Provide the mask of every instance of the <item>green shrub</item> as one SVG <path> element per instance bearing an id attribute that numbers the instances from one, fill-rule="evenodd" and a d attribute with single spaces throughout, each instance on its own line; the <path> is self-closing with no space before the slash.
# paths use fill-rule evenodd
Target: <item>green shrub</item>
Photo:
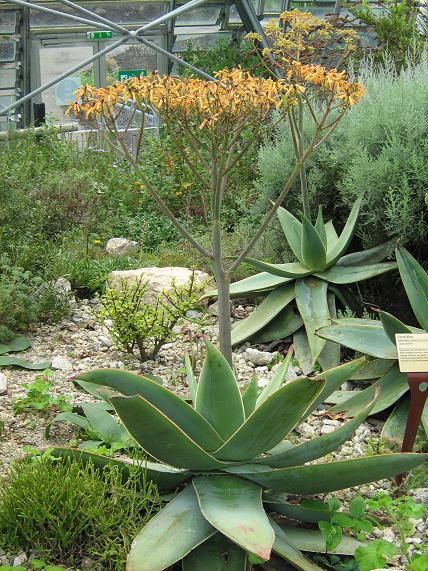
<path id="1" fill-rule="evenodd" d="M 89 557 L 101 565 L 103 569 L 122 571 L 125 566 L 125 558 L 135 535 L 162 506 L 155 484 L 144 482 L 141 469 L 131 470 L 130 478 L 124 484 L 117 468 L 108 466 L 101 473 L 91 463 L 83 467 L 78 462 L 62 463 L 45 457 L 14 464 L 0 482 L 0 545 L 6 549 L 35 550 L 40 557 L 54 563 L 60 563 L 78 567 L 83 559 Z"/>

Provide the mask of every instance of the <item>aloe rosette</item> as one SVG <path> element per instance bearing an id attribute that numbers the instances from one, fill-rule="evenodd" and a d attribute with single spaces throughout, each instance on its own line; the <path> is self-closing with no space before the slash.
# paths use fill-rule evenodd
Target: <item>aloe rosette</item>
<path id="1" fill-rule="evenodd" d="M 307 522 L 315 522 L 329 517 L 326 513 L 290 502 L 287 497 L 329 492 L 389 477 L 417 466 L 427 458 L 425 454 L 390 454 L 323 463 L 310 463 L 332 452 L 347 440 L 376 404 L 376 391 L 372 388 L 372 398 L 353 419 L 333 432 L 294 446 L 286 438 L 300 421 L 306 417 L 348 378 L 365 365 L 365 358 L 357 359 L 313 377 L 300 377 L 284 385 L 284 379 L 291 360 L 291 352 L 274 374 L 269 384 L 258 394 L 256 380 L 252 381 L 242 394 L 231 368 L 220 352 L 207 342 L 207 353 L 198 382 L 188 363 L 187 374 L 191 403 L 177 396 L 152 379 L 126 371 L 102 369 L 81 374 L 76 379 L 87 388 L 100 387 L 99 394 L 107 399 L 130 434 L 153 460 L 143 465 L 147 477 L 156 482 L 161 491 L 177 491 L 173 498 L 141 531 L 134 540 L 127 562 L 127 571 L 161 571 L 181 561 L 184 571 L 227 569 L 243 571 L 269 560 L 273 552 L 295 567 L 305 571 L 320 571 L 319 567 L 306 558 L 303 551 L 325 551 L 325 541 L 318 530 L 283 526 L 271 514 L 278 513 Z M 77 456 L 101 466 L 111 462 L 122 467 L 125 474 L 131 460 L 112 459 L 78 450 L 57 449 L 54 454 L 64 457 Z M 352 554 L 360 542 L 348 537 L 336 548 L 339 553 Z"/>
<path id="2" fill-rule="evenodd" d="M 316 330 L 329 324 L 331 318 L 336 318 L 336 300 L 347 306 L 345 286 L 395 270 L 397 265 L 391 262 L 381 263 L 389 253 L 391 245 L 387 243 L 368 250 L 345 255 L 355 230 L 361 205 L 360 198 L 354 205 L 342 232 L 338 235 L 332 221 L 324 223 L 321 206 L 314 226 L 304 215 L 301 222 L 284 208 L 279 208 L 277 215 L 287 242 L 298 261 L 284 264 L 271 264 L 250 258 L 245 261 L 263 272 L 231 284 L 231 297 L 268 294 L 261 304 L 245 319 L 237 323 L 232 330 L 232 343 L 236 345 L 248 339 L 258 342 L 267 342 L 284 338 L 293 334 L 297 357 L 304 371 L 309 373 L 317 360 L 324 370 L 340 363 L 338 347 L 315 334 Z M 215 295 L 214 291 L 206 295 Z"/>
<path id="3" fill-rule="evenodd" d="M 322 338 L 350 348 L 374 358 L 366 369 L 366 374 L 357 374 L 354 380 L 368 380 L 377 379 L 375 384 L 381 392 L 372 413 L 380 412 L 397 403 L 393 412 L 386 423 L 382 434 L 384 438 L 401 445 L 409 407 L 409 388 L 406 374 L 400 372 L 397 360 L 398 358 L 395 340 L 395 333 L 428 333 L 428 274 L 409 252 L 404 247 L 398 247 L 395 252 L 401 279 L 416 319 L 422 328 L 406 325 L 388 312 L 379 311 L 380 320 L 348 318 L 332 320 L 331 325 L 318 329 L 317 334 Z M 370 398 L 370 388 L 345 397 L 341 395 L 341 402 L 329 410 L 329 414 L 350 417 Z M 425 430 L 428 435 L 428 403 L 421 418 Z"/>

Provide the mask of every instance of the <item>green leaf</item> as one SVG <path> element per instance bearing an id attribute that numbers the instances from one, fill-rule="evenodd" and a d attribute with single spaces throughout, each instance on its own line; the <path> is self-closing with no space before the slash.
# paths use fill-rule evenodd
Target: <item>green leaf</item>
<path id="1" fill-rule="evenodd" d="M 385 567 L 389 559 L 393 557 L 397 552 L 397 548 L 391 543 L 383 539 L 378 539 L 374 540 L 371 540 L 366 546 L 358 548 L 355 553 L 355 558 L 358 563 L 360 571 L 371 571 L 375 569 L 379 569 Z"/>
<path id="2" fill-rule="evenodd" d="M 314 364 L 313 366 L 311 351 L 309 346 L 308 339 L 305 329 L 301 328 L 294 333 L 293 338 L 293 344 L 296 358 L 298 362 L 299 366 L 305 376 L 312 373 L 314 369 Z"/>
<path id="3" fill-rule="evenodd" d="M 327 282 L 335 284 L 348 284 L 363 281 L 397 269 L 397 263 L 387 263 L 371 264 L 364 266 L 341 266 L 335 265 L 324 271 L 315 273 L 317 277 Z"/>
<path id="4" fill-rule="evenodd" d="M 376 455 L 348 460 L 280 469 L 270 469 L 265 466 L 253 465 L 242 465 L 226 468 L 227 472 L 235 474 L 257 483 L 266 488 L 285 493 L 300 495 L 317 494 L 330 492 L 393 477 L 400 473 L 406 472 L 420 465 L 428 458 L 428 454 L 400 453 L 402 454 L 392 454 Z"/>
<path id="5" fill-rule="evenodd" d="M 325 503 L 321 501 L 305 501 L 300 504 L 290 503 L 278 496 L 271 496 L 269 495 L 263 499 L 265 506 L 271 511 L 282 514 L 292 519 L 308 523 L 318 523 L 318 521 L 330 521 L 330 511 Z"/>
<path id="6" fill-rule="evenodd" d="M 302 224 L 295 216 L 282 207 L 279 207 L 277 211 L 277 215 L 288 244 L 296 257 L 302 263 Z"/>
<path id="7" fill-rule="evenodd" d="M 274 468 L 284 468 L 294 466 L 299 466 L 311 461 L 325 456 L 338 449 L 344 443 L 351 438 L 356 429 L 366 418 L 370 413 L 375 403 L 375 390 L 371 386 L 372 398 L 371 402 L 356 414 L 354 419 L 332 432 L 304 442 L 293 448 L 277 454 L 271 454 L 260 460 L 255 460 L 254 463 L 264 464 Z"/>
<path id="8" fill-rule="evenodd" d="M 210 342 L 206 342 L 206 354 L 198 384 L 195 405 L 195 410 L 204 417 L 225 441 L 241 426 L 245 419 L 245 414 L 241 395 L 232 369 L 220 351 Z"/>
<path id="9" fill-rule="evenodd" d="M 262 272 L 231 284 L 230 289 L 231 293 L 231 297 L 241 297 L 249 295 L 256 295 L 261 292 L 268 291 L 291 281 L 291 278 L 287 278 L 273 275 L 270 273 Z"/>
<path id="10" fill-rule="evenodd" d="M 296 549 L 293 545 L 288 542 L 288 536 L 278 524 L 270 517 L 269 518 L 270 523 L 275 533 L 275 540 L 272 549 L 274 553 L 275 553 L 293 565 L 293 567 L 302 571 L 321 571 L 321 568 L 313 563 L 302 554 L 300 550 Z"/>
<path id="11" fill-rule="evenodd" d="M 399 400 L 383 426 L 381 434 L 381 440 L 393 445 L 401 447 L 407 423 L 410 401 L 410 394 L 408 393 Z"/>
<path id="12" fill-rule="evenodd" d="M 269 559 L 274 538 L 274 534 L 262 505 L 261 497 L 262 493 L 261 487 L 241 478 L 229 475 L 224 474 L 195 477 L 193 481 L 202 514 L 210 524 L 236 544 L 246 551 L 259 557 L 265 561 Z"/>
<path id="13" fill-rule="evenodd" d="M 372 264 L 376 264 L 382 262 L 391 250 L 393 242 L 388 242 L 378 246 L 362 251 L 349 254 L 344 256 L 337 261 L 336 265 L 343 266 L 358 266 Z"/>
<path id="14" fill-rule="evenodd" d="M 330 323 L 330 316 L 327 298 L 327 283 L 313 277 L 296 281 L 295 291 L 297 307 L 304 323 L 312 358 L 312 365 L 315 363 L 325 344 L 325 340 L 315 335 L 315 331 L 320 328 L 326 326 Z"/>
<path id="15" fill-rule="evenodd" d="M 50 435 L 50 430 L 53 423 L 58 422 L 65 422 L 73 424 L 85 430 L 90 430 L 91 427 L 87 419 L 80 415 L 76 413 L 70 412 L 62 412 L 55 416 L 47 425 L 45 431 L 45 435 L 48 439 Z"/>
<path id="16" fill-rule="evenodd" d="M 426 571 L 427 568 L 428 570 L 428 553 L 418 556 L 414 556 L 409 566 L 410 571 Z"/>
<path id="17" fill-rule="evenodd" d="M 31 343 L 29 339 L 23 336 L 19 336 L 5 343 L 0 343 L 0 355 L 7 353 L 23 351 L 31 346 Z"/>
<path id="18" fill-rule="evenodd" d="M 250 382 L 247 386 L 242 396 L 243 404 L 244 405 L 245 417 L 248 418 L 252 414 L 255 409 L 257 400 L 257 394 L 258 390 L 257 379 L 254 374 Z"/>
<path id="19" fill-rule="evenodd" d="M 313 271 L 321 271 L 325 268 L 326 262 L 326 250 L 322 239 L 315 228 L 304 214 L 302 217 L 302 252 L 303 264 Z"/>
<path id="20" fill-rule="evenodd" d="M 338 236 L 334 226 L 333 221 L 329 220 L 331 221 L 326 222 L 324 226 L 325 228 L 327 243 L 327 252 L 331 251 L 336 244 L 338 240 Z"/>
<path id="21" fill-rule="evenodd" d="M 296 548 L 303 551 L 307 551 L 313 553 L 325 553 L 325 541 L 320 531 L 316 530 L 281 525 L 281 529 L 282 529 L 288 542 Z M 334 553 L 342 555 L 353 555 L 356 549 L 364 544 L 351 537 L 344 536 L 340 544 L 334 549 Z"/>
<path id="22" fill-rule="evenodd" d="M 269 383 L 264 387 L 259 396 L 257 400 L 257 406 L 260 406 L 269 397 L 273 394 L 279 390 L 284 380 L 291 363 L 293 352 L 292 350 L 289 350 L 285 359 L 276 370 L 271 379 Z"/>
<path id="23" fill-rule="evenodd" d="M 13 357 L 3 356 L 0 359 L 0 367 L 5 366 L 15 366 L 26 369 L 31 370 L 45 370 L 51 367 L 51 361 L 34 363 L 27 360 L 17 358 Z"/>
<path id="24" fill-rule="evenodd" d="M 295 279 L 305 277 L 314 273 L 313 270 L 308 269 L 306 266 L 298 262 L 287 263 L 283 264 L 272 264 L 251 258 L 245 258 L 247 263 L 255 267 L 263 272 L 267 272 L 280 277 Z"/>
<path id="25" fill-rule="evenodd" d="M 163 462 L 179 467 L 200 470 L 219 468 L 225 465 L 213 457 L 195 442 L 162 412 L 141 396 L 133 397 L 112 397 L 111 402 L 123 424 L 131 435 L 149 455 Z"/>
<path id="26" fill-rule="evenodd" d="M 421 266 L 405 248 L 398 247 L 396 251 L 396 256 L 401 278 L 409 300 L 415 315 L 419 323 L 424 330 L 428 332 L 428 275 Z"/>
<path id="27" fill-rule="evenodd" d="M 389 313 L 384 311 L 380 311 L 380 316 L 383 327 L 386 334 L 391 342 L 395 344 L 395 335 L 403 333 L 412 333 L 412 330 L 394 316 Z"/>
<path id="28" fill-rule="evenodd" d="M 327 341 L 318 357 L 318 361 L 321 366 L 322 370 L 328 370 L 334 368 L 340 364 L 340 345 L 330 341 Z M 336 307 L 336 298 L 334 293 L 328 290 L 327 295 L 327 301 L 329 310 L 330 318 L 334 320 L 337 316 Z"/>
<path id="29" fill-rule="evenodd" d="M 182 571 L 246 571 L 246 566 L 247 554 L 235 544 L 219 533 L 216 534 L 191 551 L 183 560 L 182 565 Z"/>
<path id="30" fill-rule="evenodd" d="M 195 492 L 192 485 L 188 486 L 154 517 L 150 520 L 133 541 L 126 565 L 128 571 L 161 571 L 172 565 L 187 555 L 195 548 L 213 535 L 216 531 L 202 515 Z"/>
<path id="31" fill-rule="evenodd" d="M 333 525 L 329 522 L 325 521 L 320 521 L 318 524 L 321 533 L 325 541 L 326 547 L 327 552 L 333 551 L 341 543 L 343 535 L 341 527 Z"/>
<path id="32" fill-rule="evenodd" d="M 289 305 L 280 311 L 280 313 L 275 317 L 265 326 L 261 330 L 251 337 L 251 341 L 255 343 L 266 343 L 275 340 L 283 339 L 291 335 L 303 325 L 303 320 L 296 312 L 293 306 Z M 255 311 L 259 311 L 257 307 Z"/>
<path id="33" fill-rule="evenodd" d="M 325 250 L 327 249 L 327 235 L 325 226 L 323 218 L 322 206 L 320 204 L 318 208 L 317 218 L 315 224 L 315 228 L 317 232 L 317 233 L 321 239 Z"/>
<path id="34" fill-rule="evenodd" d="M 349 380 L 356 381 L 368 380 L 372 380 L 380 377 L 384 375 L 392 366 L 395 362 L 395 360 L 379 359 L 375 359 L 370 361 L 358 370 L 352 376 Z"/>
<path id="35" fill-rule="evenodd" d="M 83 411 L 93 430 L 106 442 L 120 442 L 129 438 L 127 431 L 116 419 L 103 408 L 103 403 L 87 403 L 82 405 Z"/>
<path id="36" fill-rule="evenodd" d="M 323 382 L 303 377 L 288 383 L 277 391 L 261 404 L 237 431 L 214 455 L 218 458 L 237 461 L 248 460 L 273 447 L 280 442 L 296 425 L 323 387 Z"/>
<path id="37" fill-rule="evenodd" d="M 343 230 L 341 234 L 333 248 L 327 252 L 327 262 L 328 266 L 335 264 L 339 258 L 343 256 L 349 245 L 354 233 L 360 210 L 362 201 L 362 197 L 360 197 L 354 204 Z"/>
<path id="38" fill-rule="evenodd" d="M 281 286 L 269 293 L 263 302 L 245 319 L 238 322 L 232 329 L 232 344 L 235 345 L 251 337 L 255 334 L 260 331 L 274 319 L 294 298 L 294 283 Z"/>
<path id="39" fill-rule="evenodd" d="M 207 451 L 216 449 L 224 442 L 219 435 L 203 416 L 196 411 L 183 400 L 158 383 L 147 378 L 130 372 L 114 369 L 96 369 L 78 375 L 77 379 L 108 387 L 126 396 L 140 395 L 165 415 L 194 441 Z"/>
<path id="40" fill-rule="evenodd" d="M 353 417 L 361 407 L 368 403 L 372 397 L 370 392 L 373 386 L 380 391 L 375 405 L 371 414 L 376 414 L 384 410 L 396 402 L 409 389 L 406 374 L 399 371 L 397 362 L 388 372 L 370 387 L 361 391 L 356 392 L 351 398 L 327 410 L 327 413 L 331 416 L 339 416 L 345 418 Z"/>
<path id="41" fill-rule="evenodd" d="M 193 370 L 190 360 L 189 356 L 186 352 L 184 359 L 185 366 L 186 372 L 186 376 L 189 389 L 190 397 L 194 405 L 196 399 L 197 383 Z"/>
<path id="42" fill-rule="evenodd" d="M 390 341 L 383 328 L 381 321 L 366 319 L 343 318 L 333 321 L 331 325 L 320 328 L 316 334 L 325 339 L 330 340 L 355 350 L 359 352 L 383 359 L 397 359 L 397 353 L 395 345 Z"/>

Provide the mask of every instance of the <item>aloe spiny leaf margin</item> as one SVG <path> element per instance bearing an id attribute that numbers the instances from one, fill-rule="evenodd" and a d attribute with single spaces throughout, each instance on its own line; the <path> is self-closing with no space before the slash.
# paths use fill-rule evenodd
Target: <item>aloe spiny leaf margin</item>
<path id="1" fill-rule="evenodd" d="M 235 562 L 233 569 L 244 569 L 245 561 L 267 560 L 271 550 L 299 570 L 307 571 L 317 569 L 301 552 L 308 546 L 308 530 L 297 530 L 289 542 L 287 529 L 280 531 L 269 517 L 269 501 L 262 503 L 266 492 L 277 493 L 283 491 L 300 494 L 337 490 L 379 478 L 390 477 L 423 463 L 427 456 L 422 454 L 394 454 L 312 465 L 301 465 L 303 450 L 282 439 L 297 422 L 304 418 L 321 396 L 336 390 L 338 384 L 353 375 L 367 363 L 364 358 L 323 373 L 316 379 L 297 379 L 284 384 L 276 379 L 271 388 L 272 393 L 258 405 L 253 395 L 243 418 L 239 407 L 230 410 L 239 417 L 240 427 L 228 440 L 242 439 L 241 445 L 234 449 L 230 445 L 227 462 L 215 458 L 219 451 L 206 450 L 187 432 L 168 416 L 159 393 L 154 392 L 132 396 L 132 391 L 140 388 L 134 379 L 120 370 L 115 382 L 125 396 L 114 396 L 109 399 L 125 427 L 143 449 L 152 456 L 168 463 L 141 462 L 142 477 L 153 479 L 162 491 L 176 492 L 176 497 L 143 528 L 133 542 L 127 568 L 132 571 L 160 571 L 182 559 L 184 569 L 197 570 L 196 555 L 208 562 L 218 561 L 225 546 L 229 546 Z M 80 458 L 101 467 L 111 463 L 122 467 L 125 475 L 132 460 L 112 459 L 78 450 L 57 449 L 52 453 L 56 456 Z M 340 429 L 324 443 L 326 449 L 331 450 L 335 439 L 340 442 L 354 430 L 376 402 L 372 389 L 371 401 L 362 407 L 355 419 Z M 270 454 L 287 454 L 287 463 L 292 462 L 294 448 L 298 465 L 281 468 L 255 462 L 269 457 L 269 449 L 260 451 L 262 445 L 274 447 Z M 224 367 L 218 367 L 217 349 L 211 345 L 212 356 L 205 363 L 205 376 L 224 374 L 229 384 L 236 381 Z M 297 411 L 295 396 L 304 386 L 308 393 Z M 277 415 L 282 408 L 289 417 L 287 428 Z M 257 434 L 263 434 L 267 426 L 270 433 L 264 444 Z M 312 458 L 314 447 L 310 445 L 305 457 Z M 101 374 L 97 372 L 97 384 L 102 385 Z M 106 386 L 111 386 L 111 377 L 106 376 Z M 198 442 L 204 441 L 206 437 L 199 435 Z M 184 403 L 192 411 L 191 404 Z M 217 422 L 216 412 L 212 417 Z M 256 421 L 260 417 L 261 427 Z"/>

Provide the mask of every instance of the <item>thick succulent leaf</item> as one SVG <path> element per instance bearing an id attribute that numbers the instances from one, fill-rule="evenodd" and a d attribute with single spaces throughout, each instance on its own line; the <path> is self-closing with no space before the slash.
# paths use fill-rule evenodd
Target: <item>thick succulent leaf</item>
<path id="1" fill-rule="evenodd" d="M 133 541 L 126 565 L 127 571 L 162 571 L 183 558 L 199 545 L 215 534 L 215 530 L 207 521 L 201 513 L 196 495 L 192 485 L 189 485 L 155 516 L 150 520 Z"/>
<path id="2" fill-rule="evenodd" d="M 399 400 L 384 425 L 381 434 L 381 440 L 388 442 L 388 443 L 401 448 L 408 418 L 410 399 L 410 394 L 408 393 Z"/>
<path id="3" fill-rule="evenodd" d="M 258 392 L 257 377 L 254 375 L 246 388 L 242 396 L 243 404 L 244 405 L 245 417 L 248 418 L 252 414 L 256 407 Z"/>
<path id="4" fill-rule="evenodd" d="M 322 571 L 321 568 L 313 563 L 303 555 L 303 553 L 288 542 L 288 536 L 270 516 L 269 520 L 275 533 L 275 540 L 272 551 L 293 565 L 293 567 L 302 571 Z"/>
<path id="5" fill-rule="evenodd" d="M 107 403 L 110 397 L 121 394 L 107 387 L 106 387 L 89 382 L 81 380 L 73 379 L 74 386 L 78 389 L 82 389 L 89 394 Z M 109 408 L 112 410 L 112 407 Z"/>
<path id="6" fill-rule="evenodd" d="M 86 418 L 76 413 L 70 412 L 61 412 L 54 417 L 47 425 L 45 430 L 45 434 L 46 438 L 49 438 L 52 425 L 56 422 L 64 422 L 75 425 L 85 430 L 90 430 L 91 426 Z"/>
<path id="7" fill-rule="evenodd" d="M 302 252 L 301 248 L 302 242 L 302 224 L 294 215 L 282 207 L 279 207 L 277 211 L 277 215 L 288 244 L 296 257 L 302 263 Z"/>
<path id="8" fill-rule="evenodd" d="M 264 327 L 251 338 L 251 341 L 257 343 L 267 343 L 271 341 L 283 339 L 293 334 L 303 325 L 303 321 L 299 314 L 295 312 L 294 304 L 286 307 Z"/>
<path id="9" fill-rule="evenodd" d="M 314 366 L 312 361 L 312 357 L 307 335 L 305 329 L 301 328 L 294 333 L 293 338 L 293 344 L 295 352 L 295 356 L 298 362 L 299 366 L 305 376 L 313 372 Z"/>
<path id="10" fill-rule="evenodd" d="M 348 400 L 328 409 L 327 414 L 334 417 L 348 418 L 354 416 L 361 407 L 368 403 L 371 399 L 371 391 L 373 386 L 380 391 L 374 407 L 371 414 L 376 414 L 389 407 L 397 401 L 408 389 L 407 374 L 399 372 L 398 364 L 395 364 L 388 372 L 370 387 L 361 391 L 355 392 L 355 396 L 353 396 Z"/>
<path id="11" fill-rule="evenodd" d="M 82 409 L 94 432 L 96 432 L 99 437 L 100 435 L 105 442 L 119 442 L 127 440 L 129 436 L 125 428 L 110 414 L 105 410 L 102 403 L 87 403 L 82 405 Z"/>
<path id="12" fill-rule="evenodd" d="M 337 261 L 336 265 L 345 266 L 356 266 L 372 264 L 376 264 L 382 262 L 391 251 L 393 242 L 388 242 L 378 246 L 362 251 L 352 253 L 344 256 Z"/>
<path id="13" fill-rule="evenodd" d="M 327 252 L 327 263 L 329 266 L 335 264 L 339 258 L 343 256 L 349 245 L 354 233 L 362 202 L 362 197 L 360 197 L 354 204 L 346 223 L 336 243 L 332 249 Z"/>
<path id="14" fill-rule="evenodd" d="M 308 523 L 318 523 L 318 521 L 330 521 L 331 514 L 327 504 L 321 501 L 313 500 L 305 501 L 301 503 L 291 503 L 287 501 L 287 495 L 273 494 L 267 494 L 263 496 L 263 502 L 266 509 L 270 512 L 275 512 L 287 516 L 288 518 Z"/>
<path id="15" fill-rule="evenodd" d="M 283 264 L 272 264 L 251 258 L 246 258 L 246 262 L 260 270 L 264 272 L 268 272 L 272 274 L 277 276 L 291 278 L 295 279 L 305 277 L 314 273 L 313 270 L 311 270 L 304 265 L 298 262 L 287 263 Z"/>
<path id="16" fill-rule="evenodd" d="M 303 214 L 302 231 L 302 251 L 303 265 L 312 270 L 317 271 L 321 271 L 325 268 L 326 262 L 326 250 L 322 239 L 315 228 L 307 218 Z"/>
<path id="17" fill-rule="evenodd" d="M 292 278 L 287 278 L 273 275 L 270 273 L 262 272 L 233 283 L 231 284 L 230 289 L 231 297 L 236 298 L 251 295 L 257 295 L 262 292 L 271 290 L 292 280 Z M 216 292 L 210 296 L 217 295 Z M 209 297 L 207 293 L 205 297 Z"/>
<path id="18" fill-rule="evenodd" d="M 267 465 L 273 468 L 285 468 L 293 466 L 299 466 L 311 461 L 325 456 L 336 450 L 350 438 L 357 428 L 366 418 L 370 413 L 375 403 L 375 388 L 370 388 L 374 399 L 366 406 L 349 422 L 332 432 L 307 441 L 287 451 L 277 454 L 271 454 L 260 460 L 255 460 L 254 462 Z"/>
<path id="19" fill-rule="evenodd" d="M 216 533 L 215 535 L 205 541 L 184 558 L 182 562 L 182 571 L 246 571 L 247 553 L 220 533 Z"/>
<path id="20" fill-rule="evenodd" d="M 297 307 L 304 323 L 312 358 L 312 364 L 314 364 L 325 345 L 326 341 L 314 333 L 319 328 L 326 326 L 330 323 L 330 314 L 327 299 L 327 283 L 313 277 L 308 278 L 296 281 L 295 291 Z"/>
<path id="21" fill-rule="evenodd" d="M 340 364 L 340 355 L 341 349 L 339 344 L 329 341 L 327 341 L 318 357 L 318 362 L 321 366 L 322 370 L 328 370 L 334 368 Z M 334 293 L 328 290 L 327 295 L 327 301 L 329 310 L 330 318 L 334 320 L 337 316 L 336 305 L 336 299 Z"/>
<path id="22" fill-rule="evenodd" d="M 243 465 L 227 468 L 226 471 L 248 479 L 259 484 L 265 488 L 297 495 L 304 495 L 325 493 L 348 488 L 396 476 L 397 474 L 408 471 L 418 466 L 428 459 L 428 454 L 401 453 L 399 454 L 385 454 L 340 461 L 280 469 L 271 469 L 265 466 L 253 465 Z"/>
<path id="23" fill-rule="evenodd" d="M 288 352 L 286 357 L 274 373 L 269 383 L 264 387 L 259 396 L 257 400 L 257 406 L 260 406 L 269 397 L 273 394 L 280 389 L 291 363 L 292 358 L 293 354 L 293 350 L 291 348 Z"/>
<path id="24" fill-rule="evenodd" d="M 349 380 L 356 381 L 360 381 L 371 380 L 382 377 L 393 365 L 395 362 L 395 360 L 380 359 L 375 359 L 370 361 L 365 365 L 355 372 Z"/>
<path id="25" fill-rule="evenodd" d="M 365 354 L 383 359 L 397 359 L 397 353 L 395 345 L 390 341 L 383 328 L 381 321 L 368 319 L 346 318 L 342 318 L 337 320 L 333 320 L 331 325 L 320 328 L 316 334 L 325 339 L 330 340 Z"/>
<path id="26" fill-rule="evenodd" d="M 201 476 L 193 478 L 193 485 L 196 491 L 201 511 L 206 520 L 221 533 L 246 551 L 260 558 L 265 561 L 269 559 L 274 538 L 274 533 L 270 525 L 262 504 L 262 488 L 244 479 L 232 475 L 222 474 L 220 475 Z"/>
<path id="27" fill-rule="evenodd" d="M 384 263 L 355 266 L 341 266 L 335 265 L 322 272 L 318 272 L 315 274 L 318 278 L 334 284 L 348 284 L 366 280 L 397 269 L 397 264 L 392 262 Z"/>
<path id="28" fill-rule="evenodd" d="M 242 342 L 262 330 L 266 326 L 279 314 L 287 307 L 294 298 L 294 283 L 281 286 L 270 292 L 260 305 L 245 319 L 238 322 L 232 329 L 232 344 L 235 345 Z"/>
<path id="29" fill-rule="evenodd" d="M 169 418 L 162 412 L 141 396 L 133 397 L 113 397 L 111 401 L 116 412 L 130 434 L 147 453 L 158 460 L 178 467 L 199 470 L 218 468 L 222 467 L 222 463 L 218 461 L 196 443 Z"/>
<path id="30" fill-rule="evenodd" d="M 194 405 L 196 398 L 197 387 L 197 383 L 190 360 L 189 356 L 186 352 L 184 359 L 185 368 L 186 372 L 186 377 L 188 385 L 191 400 Z"/>
<path id="31" fill-rule="evenodd" d="M 215 450 L 221 445 L 222 439 L 209 422 L 183 400 L 155 381 L 131 372 L 114 369 L 97 369 L 80 374 L 77 379 L 108 387 L 126 396 L 140 395 L 164 414 L 193 440 L 206 450 Z"/>
<path id="32" fill-rule="evenodd" d="M 391 342 L 395 344 L 395 335 L 405 333 L 412 333 L 412 330 L 397 318 L 389 313 L 384 311 L 380 311 L 380 316 L 383 327 L 386 334 Z M 428 311 L 428 305 L 427 308 Z"/>
<path id="33" fill-rule="evenodd" d="M 195 404 L 195 408 L 214 428 L 225 441 L 239 428 L 245 419 L 245 414 L 242 399 L 234 373 L 229 364 L 217 348 L 211 342 L 206 342 L 206 354 L 198 384 Z"/>
<path id="34" fill-rule="evenodd" d="M 321 239 L 324 246 L 324 249 L 327 250 L 327 235 L 325 226 L 323 218 L 322 206 L 320 205 L 318 209 L 317 218 L 315 224 L 315 228 L 318 234 Z"/>
<path id="35" fill-rule="evenodd" d="M 325 403 L 332 404 L 339 404 L 343 403 L 352 397 L 355 396 L 355 391 L 349 390 L 340 390 L 336 391 L 330 395 L 325 399 Z"/>
<path id="36" fill-rule="evenodd" d="M 8 356 L 0 356 L 0 367 L 5 366 L 14 366 L 30 370 L 45 370 L 50 368 L 52 363 L 50 361 L 42 362 L 31 362 L 27 360 L 17 358 Z"/>
<path id="37" fill-rule="evenodd" d="M 396 251 L 396 256 L 401 278 L 414 313 L 419 323 L 424 330 L 428 332 L 428 275 L 422 267 L 405 248 L 398 247 Z"/>
<path id="38" fill-rule="evenodd" d="M 327 400 L 329 396 L 335 391 L 346 381 L 365 365 L 367 361 L 365 357 L 361 357 L 361 358 L 350 361 L 319 374 L 315 376 L 315 379 L 320 380 L 325 380 L 325 384 L 323 389 L 311 405 L 308 410 L 305 416 L 306 417 L 312 412 L 321 404 Z M 367 405 L 369 401 L 365 402 Z"/>
<path id="39" fill-rule="evenodd" d="M 6 353 L 23 351 L 31 346 L 30 340 L 24 336 L 19 336 L 4 343 L 0 343 L 0 356 Z"/>
<path id="40" fill-rule="evenodd" d="M 339 238 L 336 231 L 332 220 L 329 221 L 324 224 L 325 229 L 327 242 L 327 252 L 330 252 L 336 244 Z"/>
<path id="41" fill-rule="evenodd" d="M 313 553 L 325 553 L 325 539 L 320 531 L 316 530 L 287 526 L 281 526 L 282 531 L 290 544 L 303 551 L 307 551 Z M 363 543 L 349 536 L 344 536 L 340 544 L 333 550 L 328 552 L 343 555 L 353 555 L 357 547 L 364 545 Z"/>
<path id="42" fill-rule="evenodd" d="M 142 478 L 153 481 L 161 491 L 167 491 L 174 490 L 181 484 L 188 480 L 193 473 L 187 470 L 182 470 L 166 464 L 162 464 L 146 461 L 141 461 L 123 457 L 119 460 L 94 453 L 84 452 L 78 449 L 68 448 L 56 448 L 50 452 L 55 458 L 59 458 L 77 460 L 83 463 L 91 463 L 96 467 L 101 469 L 111 466 L 116 466 L 122 473 L 125 481 L 129 475 L 130 469 L 137 467 L 141 470 Z"/>
<path id="43" fill-rule="evenodd" d="M 288 433 L 293 429 L 324 386 L 324 382 L 303 377 L 286 384 L 261 404 L 229 440 L 215 453 L 216 457 L 224 460 L 243 461 L 253 458 L 263 452 L 270 449 L 283 440 Z"/>

